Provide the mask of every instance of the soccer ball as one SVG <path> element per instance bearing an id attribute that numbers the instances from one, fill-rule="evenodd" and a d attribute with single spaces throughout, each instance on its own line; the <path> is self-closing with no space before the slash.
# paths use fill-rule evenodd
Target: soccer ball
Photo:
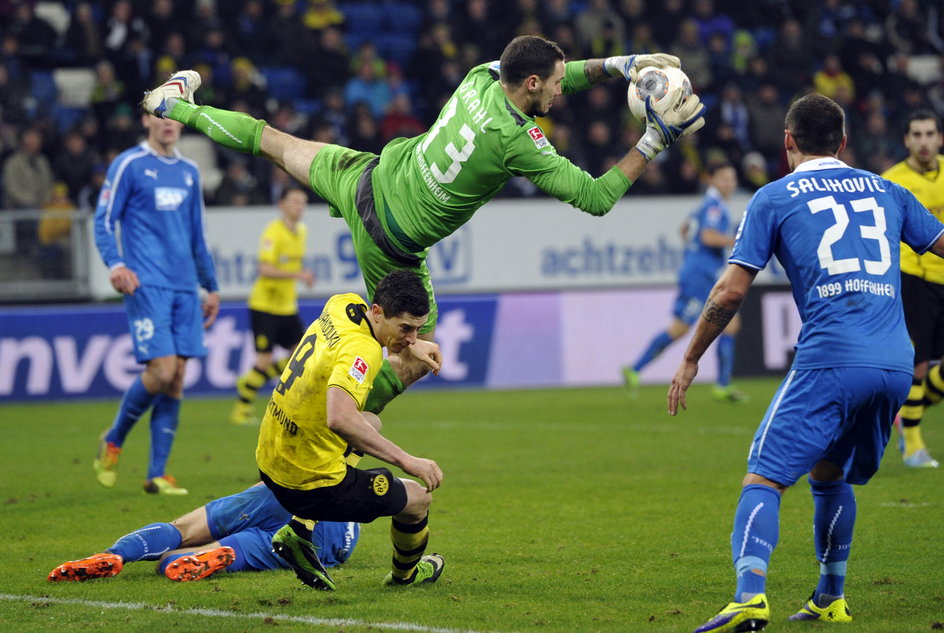
<path id="1" fill-rule="evenodd" d="M 670 111 L 678 109 L 693 92 L 690 80 L 681 69 L 672 67 L 668 68 L 646 67 L 639 71 L 635 82 L 628 86 L 627 99 L 631 114 L 641 120 L 646 120 L 646 112 L 645 101 L 647 96 L 651 97 L 650 104 L 656 113 L 663 115 Z"/>

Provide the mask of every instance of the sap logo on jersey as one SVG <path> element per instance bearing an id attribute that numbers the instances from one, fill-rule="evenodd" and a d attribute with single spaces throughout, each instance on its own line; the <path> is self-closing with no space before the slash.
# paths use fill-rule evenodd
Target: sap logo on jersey
<path id="1" fill-rule="evenodd" d="M 155 206 L 158 211 L 176 211 L 179 207 L 186 199 L 188 195 L 188 190 L 183 188 L 173 187 L 155 187 L 154 191 L 155 199 Z"/>

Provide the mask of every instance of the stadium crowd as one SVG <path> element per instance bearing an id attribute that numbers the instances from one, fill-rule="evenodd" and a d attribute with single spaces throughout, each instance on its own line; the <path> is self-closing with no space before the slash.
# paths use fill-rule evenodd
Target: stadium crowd
<path id="1" fill-rule="evenodd" d="M 708 125 L 661 156 L 632 188 L 634 195 L 702 192 L 710 163 L 729 162 L 740 168 L 740 182 L 751 191 L 787 172 L 782 150 L 784 113 L 793 98 L 814 90 L 836 99 L 846 111 L 852 142 L 842 157 L 849 164 L 880 172 L 905 156 L 899 123 L 910 110 L 923 105 L 944 116 L 944 8 L 932 0 L 757 0 L 748 4 L 729 0 L 511 0 L 362 0 L 355 2 L 324 0 L 75 0 L 52 2 L 0 0 L 0 151 L 2 203 L 5 209 L 66 208 L 94 209 L 107 163 L 139 138 L 138 105 L 143 93 L 177 69 L 194 68 L 204 77 L 199 96 L 203 103 L 247 112 L 295 135 L 375 152 L 395 136 L 412 136 L 426 129 L 469 67 L 498 57 L 505 42 L 519 33 L 538 33 L 557 41 L 570 59 L 601 57 L 632 52 L 667 52 L 677 55 L 709 110 Z M 612 82 L 560 100 L 541 125 L 559 151 L 595 175 L 607 170 L 638 140 L 644 126 L 628 117 L 623 84 Z M 210 158 L 219 168 L 219 179 L 206 178 L 208 204 L 275 204 L 287 181 L 278 169 L 212 148 Z M 506 196 L 542 195 L 528 181 L 515 178 L 502 194 Z"/>

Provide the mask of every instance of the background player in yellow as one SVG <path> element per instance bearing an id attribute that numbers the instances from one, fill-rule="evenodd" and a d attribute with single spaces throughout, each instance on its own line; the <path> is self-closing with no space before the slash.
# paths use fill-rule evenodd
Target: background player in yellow
<path id="1" fill-rule="evenodd" d="M 236 424 L 250 424 L 255 422 L 252 403 L 258 391 L 269 380 L 280 374 L 288 359 L 273 362 L 273 349 L 276 344 L 291 351 L 302 337 L 304 327 L 299 316 L 297 297 L 297 282 L 301 281 L 310 289 L 316 280 L 313 271 L 304 268 L 303 260 L 307 237 L 307 227 L 300 222 L 307 200 L 307 194 L 300 187 L 288 187 L 283 190 L 279 204 L 282 216 L 268 224 L 261 236 L 258 254 L 258 274 L 248 301 L 251 329 L 253 334 L 256 356 L 253 367 L 237 380 L 237 399 L 229 419 Z"/>
<path id="2" fill-rule="evenodd" d="M 438 346 L 433 343 L 416 348 L 417 335 L 428 316 L 429 300 L 419 275 L 407 270 L 394 270 L 378 282 L 371 305 L 353 293 L 331 296 L 319 318 L 312 323 L 292 355 L 268 403 L 255 455 L 263 482 L 294 518 L 271 538 L 273 549 L 296 573 L 301 582 L 326 591 L 335 589 L 312 543 L 312 530 L 318 520 L 368 522 L 382 516 L 391 516 L 392 570 L 385 584 L 402 585 L 437 581 L 445 562 L 439 554 L 424 555 L 429 533 L 427 525 L 431 492 L 441 484 L 443 473 L 435 461 L 411 455 L 379 433 L 379 421 L 374 414 L 362 412 L 368 395 L 383 360 L 383 347 L 391 354 L 408 353 L 437 373 L 441 362 Z M 387 467 L 362 470 L 347 464 L 344 458 L 349 451 L 361 451 L 421 479 L 424 483 L 394 477 Z"/>
<path id="3" fill-rule="evenodd" d="M 679 58 L 665 54 L 631 55 L 566 62 L 558 44 L 535 35 L 518 36 L 506 46 L 499 61 L 476 66 L 469 71 L 427 132 L 412 138 L 391 140 L 378 155 L 328 144 L 295 138 L 243 113 L 193 105 L 193 96 L 202 81 L 195 71 L 180 71 L 145 97 L 142 107 L 155 115 L 180 121 L 228 148 L 265 157 L 329 202 L 332 215 L 344 218 L 351 229 L 355 251 L 370 298 L 378 281 L 393 268 L 414 268 L 424 281 L 430 300 L 429 318 L 420 333 L 422 340 L 432 341 L 438 312 L 425 258 L 430 247 L 456 230 L 516 176 L 524 176 L 546 193 L 596 217 L 608 213 L 654 157 L 681 137 L 704 126 L 704 107 L 694 94 L 679 108 L 660 116 L 649 108 L 646 130 L 639 142 L 612 169 L 595 178 L 558 154 L 534 119 L 548 114 L 557 96 L 582 91 L 613 77 L 635 80 L 638 68 L 680 66 Z M 407 357 L 388 356 L 375 383 L 366 409 L 375 413 L 428 371 L 424 365 Z"/>
<path id="4" fill-rule="evenodd" d="M 944 398 L 944 377 L 940 363 L 929 368 L 931 361 L 940 361 L 944 355 L 944 260 L 932 254 L 919 255 L 905 244 L 901 244 L 901 290 L 906 324 L 915 349 L 913 384 L 907 399 L 896 420 L 900 425 L 900 448 L 906 465 L 918 468 L 936 468 L 939 464 L 929 453 L 922 438 L 920 426 L 926 408 Z M 908 117 L 903 141 L 910 155 L 881 175 L 907 189 L 938 219 L 944 221 L 944 160 L 939 153 L 942 146 L 941 120 L 931 110 L 917 110 Z"/>

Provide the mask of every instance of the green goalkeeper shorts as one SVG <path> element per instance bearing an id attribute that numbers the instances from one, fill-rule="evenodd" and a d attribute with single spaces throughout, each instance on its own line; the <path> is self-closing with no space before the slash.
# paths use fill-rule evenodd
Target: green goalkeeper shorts
<path id="1" fill-rule="evenodd" d="M 406 268 L 413 271 L 420 276 L 429 296 L 430 308 L 429 316 L 419 333 L 427 333 L 433 330 L 438 318 L 438 309 L 426 260 L 426 252 L 408 254 L 417 259 L 416 265 L 409 265 L 390 256 L 379 246 L 366 227 L 356 203 L 358 187 L 365 170 L 377 159 L 377 154 L 357 151 L 337 145 L 325 145 L 317 154 L 310 165 L 309 178 L 310 189 L 329 203 L 329 212 L 334 217 L 342 217 L 350 228 L 355 253 L 365 284 L 369 301 L 380 280 L 393 270 Z M 374 200 L 375 208 L 381 208 L 382 202 Z M 369 173 L 368 178 L 375 176 Z"/>

